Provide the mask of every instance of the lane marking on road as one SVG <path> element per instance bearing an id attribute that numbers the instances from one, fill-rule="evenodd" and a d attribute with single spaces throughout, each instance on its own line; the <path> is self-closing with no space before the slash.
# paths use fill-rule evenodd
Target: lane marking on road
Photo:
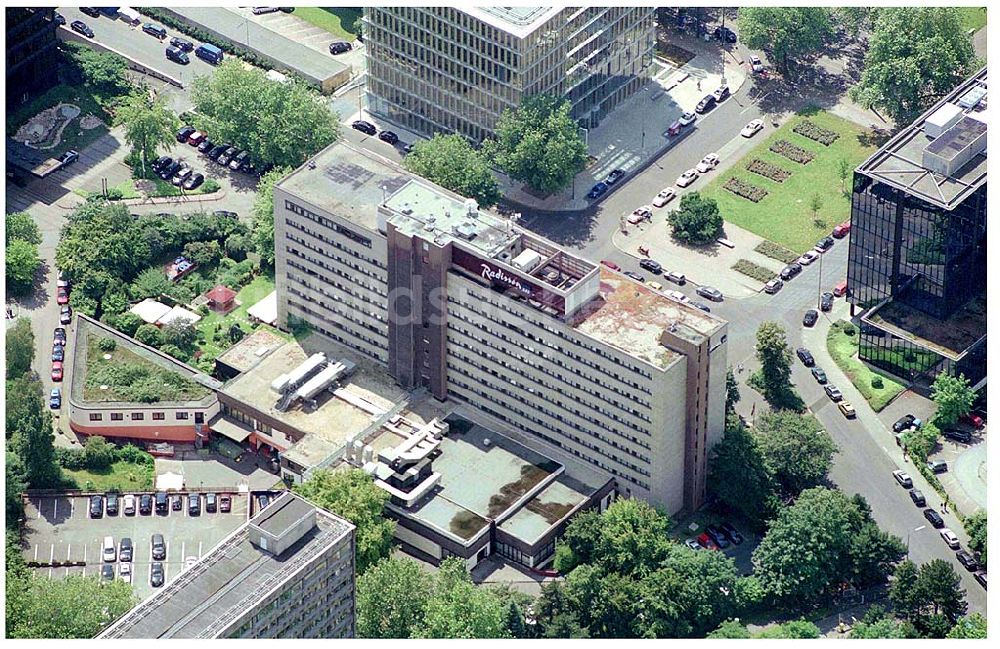
<path id="1" fill-rule="evenodd" d="M 202 547 L 203 543 L 200 541 L 199 540 L 198 551 L 198 556 L 199 560 L 203 555 L 202 554 Z"/>
<path id="2" fill-rule="evenodd" d="M 53 519 L 57 519 L 58 503 L 58 498 L 53 498 Z"/>
<path id="3" fill-rule="evenodd" d="M 185 555 L 186 549 L 186 542 L 182 542 L 181 560 L 182 559 L 183 560 Z"/>

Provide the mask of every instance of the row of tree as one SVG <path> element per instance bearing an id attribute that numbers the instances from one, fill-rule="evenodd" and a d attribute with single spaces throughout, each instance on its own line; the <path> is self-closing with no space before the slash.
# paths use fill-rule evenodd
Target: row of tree
<path id="1" fill-rule="evenodd" d="M 8 290 L 13 294 L 18 295 L 30 292 L 34 284 L 36 274 L 42 263 L 37 249 L 42 240 L 37 224 L 28 212 L 14 212 L 6 215 L 5 220 L 5 273 Z"/>

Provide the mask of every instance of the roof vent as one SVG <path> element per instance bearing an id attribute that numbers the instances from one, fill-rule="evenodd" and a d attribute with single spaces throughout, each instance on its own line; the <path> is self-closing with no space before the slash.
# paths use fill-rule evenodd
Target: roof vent
<path id="1" fill-rule="evenodd" d="M 987 144 L 987 124 L 977 119 L 965 115 L 957 123 L 925 147 L 922 157 L 923 166 L 929 170 L 947 177 L 953 177 L 961 168 L 984 150 Z"/>
<path id="2" fill-rule="evenodd" d="M 961 108 L 951 103 L 946 103 L 926 119 L 923 129 L 926 135 L 932 138 L 936 138 L 953 126 L 961 119 L 963 112 Z"/>
<path id="3" fill-rule="evenodd" d="M 479 207 L 477 201 L 471 198 L 467 198 L 464 203 L 465 211 L 467 215 L 473 218 L 477 216 Z"/>
<path id="4" fill-rule="evenodd" d="M 987 94 L 987 90 L 985 87 L 977 85 L 968 91 L 959 99 L 958 103 L 962 108 L 969 109 L 975 108 Z"/>

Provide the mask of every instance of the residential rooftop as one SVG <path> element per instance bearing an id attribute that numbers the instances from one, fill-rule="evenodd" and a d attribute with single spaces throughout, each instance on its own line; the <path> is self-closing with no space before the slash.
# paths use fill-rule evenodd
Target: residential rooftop
<path id="1" fill-rule="evenodd" d="M 204 407 L 215 400 L 215 391 L 222 386 L 221 382 L 170 356 L 140 343 L 134 339 L 83 314 L 77 314 L 71 347 L 73 355 L 73 370 L 70 374 L 70 398 L 77 404 L 100 404 L 109 408 L 136 406 L 149 407 L 154 405 Z M 87 386 L 90 364 L 91 343 L 95 346 L 102 337 L 115 341 L 116 347 L 115 351 L 102 353 L 98 363 L 128 363 L 130 358 L 139 363 L 145 362 L 183 379 L 183 383 L 176 386 L 186 392 L 191 398 L 170 401 L 162 400 L 153 403 L 102 398 L 98 396 L 105 392 L 114 397 L 110 386 L 106 389 L 101 386 Z M 110 355 L 112 359 L 105 359 L 104 355 Z"/>
<path id="2" fill-rule="evenodd" d="M 692 306 L 685 304 L 610 269 L 601 267 L 599 296 L 584 306 L 570 322 L 575 329 L 632 356 L 664 369 L 681 358 L 681 354 L 664 346 L 661 342 L 662 333 L 668 330 L 694 344 L 698 344 L 724 326 L 725 322 Z"/>
<path id="3" fill-rule="evenodd" d="M 99 638 L 133 638 L 137 639 L 180 638 L 212 638 L 224 633 L 238 616 L 300 570 L 305 564 L 341 541 L 354 528 L 350 523 L 322 509 L 315 507 L 291 492 L 287 492 L 269 507 L 263 510 L 214 547 L 193 566 L 127 613 L 101 634 Z M 252 540 L 254 525 L 277 536 L 303 518 L 311 510 L 315 510 L 315 525 L 281 554 L 276 556 L 259 548 Z"/>
<path id="4" fill-rule="evenodd" d="M 910 125 L 906 127 L 858 167 L 859 172 L 937 206 L 952 210 L 986 182 L 987 168 L 986 143 L 987 68 L 983 67 L 972 77 L 961 84 Z"/>
<path id="5" fill-rule="evenodd" d="M 515 7 L 459 7 L 459 10 L 475 18 L 500 30 L 511 34 L 519 38 L 525 38 L 563 10 L 562 6 L 539 6 L 535 7 L 523 6 Z"/>

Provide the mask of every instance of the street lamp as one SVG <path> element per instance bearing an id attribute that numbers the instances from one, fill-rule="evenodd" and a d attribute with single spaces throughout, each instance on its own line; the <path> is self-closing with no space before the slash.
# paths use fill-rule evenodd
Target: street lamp
<path id="1" fill-rule="evenodd" d="M 643 111 L 643 117 L 641 137 L 641 149 L 644 154 L 645 148 L 645 135 L 648 111 Z M 648 95 L 649 87 L 648 85 L 642 88 L 642 92 L 644 95 Z"/>
<path id="2" fill-rule="evenodd" d="M 818 280 L 817 291 L 817 308 L 821 308 L 822 279 L 822 274 L 823 258 L 825 253 L 820 253 L 819 258 Z"/>
<path id="3" fill-rule="evenodd" d="M 911 532 L 907 532 L 906 549 L 906 555 L 908 559 L 909 554 L 910 540 L 910 536 Z M 926 525 L 921 525 L 921 526 L 912 530 L 912 533 L 918 532 L 926 528 Z"/>

